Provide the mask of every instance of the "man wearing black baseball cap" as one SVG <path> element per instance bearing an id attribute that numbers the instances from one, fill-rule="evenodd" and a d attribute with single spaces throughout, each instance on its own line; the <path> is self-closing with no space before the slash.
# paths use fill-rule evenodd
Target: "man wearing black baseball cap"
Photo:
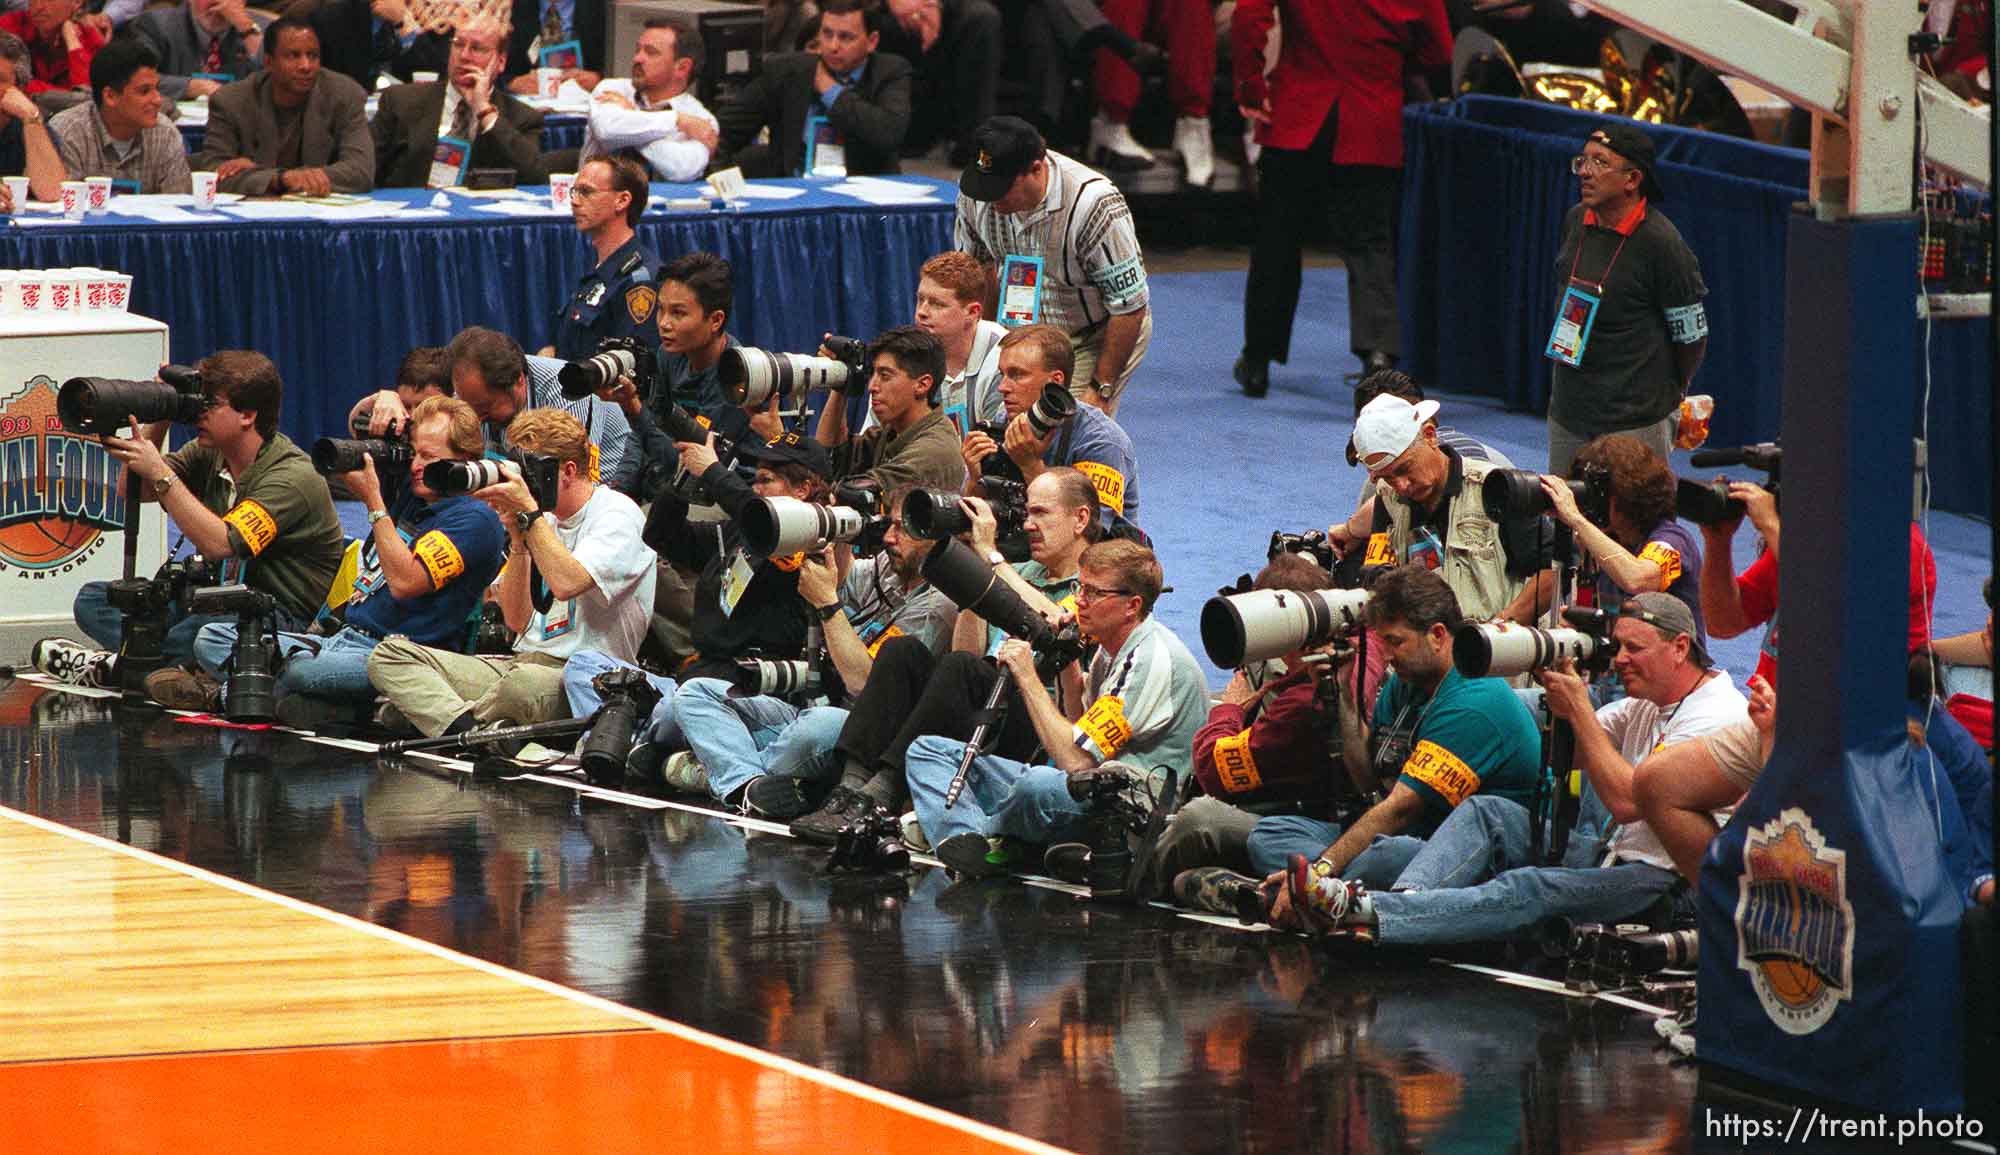
<path id="1" fill-rule="evenodd" d="M 980 126 L 973 135 L 974 157 L 962 173 L 955 228 L 955 247 L 976 257 L 989 270 L 995 307 L 987 315 L 1011 327 L 1042 322 L 1062 329 L 1074 344 L 1075 370 L 1067 383 L 1079 399 L 1115 416 L 1119 396 L 1146 352 L 1152 329 L 1144 263 L 1130 214 L 1117 187 L 1093 169 L 1047 148 L 1037 129 L 1017 117 L 995 116 Z M 1082 280 L 1072 280 L 1072 269 L 1081 269 Z"/>
<path id="2" fill-rule="evenodd" d="M 1632 121 L 1608 121 L 1589 135 L 1570 165 L 1580 182 L 1580 202 L 1566 217 L 1557 262 L 1558 298 L 1545 353 L 1553 362 L 1548 422 L 1551 472 L 1565 475 L 1578 448 L 1589 440 L 1612 432 L 1632 435 L 1666 458 L 1673 447 L 1679 404 L 1705 352 L 1708 327 L 1702 300 L 1706 293 L 1698 262 L 1672 223 L 1657 208 L 1665 195 L 1655 176 L 1656 149 L 1651 135 Z"/>

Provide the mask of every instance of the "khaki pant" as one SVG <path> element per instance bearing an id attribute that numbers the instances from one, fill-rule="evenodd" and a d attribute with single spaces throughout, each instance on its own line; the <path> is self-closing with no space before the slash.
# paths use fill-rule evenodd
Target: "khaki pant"
<path id="1" fill-rule="evenodd" d="M 420 645 L 399 635 L 381 642 L 368 657 L 369 682 L 425 736 L 437 737 L 469 709 L 478 724 L 525 725 L 569 716 L 561 679 L 563 660 L 533 653 L 507 658 L 461 654 Z"/>
<path id="2" fill-rule="evenodd" d="M 1169 820 L 1144 868 L 1141 885 L 1150 896 L 1171 901 L 1173 878 L 1182 871 L 1205 866 L 1220 866 L 1242 873 L 1252 873 L 1248 850 L 1248 838 L 1259 816 L 1211 797 L 1202 796 L 1189 800 Z"/>
<path id="3" fill-rule="evenodd" d="M 1070 390 L 1080 401 L 1084 398 L 1085 388 L 1091 380 L 1103 343 L 1108 324 L 1099 326 L 1084 337 L 1073 339 L 1075 366 L 1069 381 Z M 1104 412 L 1114 417 L 1127 387 L 1148 349 L 1153 329 L 1152 315 L 1149 308 L 1142 320 L 1140 331 L 1132 351 L 1118 380 L 1118 395 L 1106 404 Z"/>

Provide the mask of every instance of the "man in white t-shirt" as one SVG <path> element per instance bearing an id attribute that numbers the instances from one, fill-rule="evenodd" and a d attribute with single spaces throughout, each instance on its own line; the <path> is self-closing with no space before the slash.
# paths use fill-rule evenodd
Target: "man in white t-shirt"
<path id="1" fill-rule="evenodd" d="M 1528 864 L 1531 816 L 1517 802 L 1478 795 L 1456 809 L 1386 892 L 1367 895 L 1357 883 L 1327 877 L 1313 880 L 1307 925 L 1400 945 L 1504 940 L 1527 932 L 1546 916 L 1562 916 L 1578 922 L 1617 923 L 1644 914 L 1664 898 L 1681 900 L 1687 893 L 1664 846 L 1639 817 L 1633 791 L 1634 767 L 1656 751 L 1747 719 L 1747 701 L 1726 672 L 1715 668 L 1697 639 L 1687 604 L 1668 594 L 1648 591 L 1623 603 L 1613 633 L 1620 647 L 1613 666 L 1630 696 L 1592 711 L 1585 682 L 1568 669 L 1542 671 L 1550 711 L 1574 727 L 1576 760 L 1588 783 L 1560 867 Z"/>
<path id="2" fill-rule="evenodd" d="M 558 477 L 553 508 L 543 509 L 516 462 L 504 464 L 505 481 L 474 492 L 498 513 L 509 534 L 509 559 L 494 588 L 508 627 L 518 633 L 512 658 L 460 654 L 418 645 L 400 636 L 383 641 L 369 656 L 370 683 L 388 700 L 383 713 L 393 710 L 427 736 L 538 722 L 567 715 L 561 672 L 570 654 L 591 648 L 628 662 L 635 660 L 653 606 L 655 553 L 642 542 L 643 515 L 630 498 L 590 480 L 590 444 L 581 423 L 565 410 L 531 409 L 517 416 L 507 427 L 507 441 L 524 460 L 554 459 Z"/>
<path id="3" fill-rule="evenodd" d="M 702 69 L 705 51 L 698 30 L 685 18 L 670 15 L 648 18 L 634 50 L 631 79 L 605 79 L 593 91 L 584 145 L 578 163 L 622 149 L 638 150 L 655 179 L 672 182 L 697 181 L 706 170 L 719 139 L 718 121 L 694 94 L 690 85 Z"/>

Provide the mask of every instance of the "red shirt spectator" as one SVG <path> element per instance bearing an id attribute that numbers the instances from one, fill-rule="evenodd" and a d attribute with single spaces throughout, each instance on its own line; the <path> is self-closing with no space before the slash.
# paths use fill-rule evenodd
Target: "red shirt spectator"
<path id="1" fill-rule="evenodd" d="M 1778 566 L 1772 555 L 1767 552 L 1758 557 L 1735 581 L 1745 617 L 1749 626 L 1771 622 L 1761 647 L 1756 673 L 1776 687 L 1777 679 L 1778 626 L 1775 620 L 1778 600 Z M 1936 591 L 1937 576 L 1934 558 L 1918 526 L 1913 521 L 1910 525 L 1910 579 L 1908 609 L 1908 652 L 1914 653 L 1928 645 L 1932 603 Z"/>
<path id="2" fill-rule="evenodd" d="M 79 0 L 30 0 L 28 7 L 0 15 L 0 29 L 20 37 L 28 45 L 33 76 L 23 88 L 29 94 L 75 89 L 88 89 L 90 63 L 95 53 L 105 42 L 105 36 L 92 26 L 78 21 Z M 74 29 L 75 47 L 69 46 L 69 29 Z"/>

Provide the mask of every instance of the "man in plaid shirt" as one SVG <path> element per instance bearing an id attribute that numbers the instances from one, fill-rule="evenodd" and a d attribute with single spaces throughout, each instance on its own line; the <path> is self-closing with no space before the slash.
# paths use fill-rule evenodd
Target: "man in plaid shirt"
<path id="1" fill-rule="evenodd" d="M 192 179 L 181 133 L 158 117 L 163 100 L 159 87 L 158 58 L 150 47 L 135 37 L 121 37 L 106 45 L 93 59 L 89 70 L 93 101 L 70 108 L 50 119 L 49 128 L 70 179 L 109 176 L 120 193 L 190 193 Z"/>

